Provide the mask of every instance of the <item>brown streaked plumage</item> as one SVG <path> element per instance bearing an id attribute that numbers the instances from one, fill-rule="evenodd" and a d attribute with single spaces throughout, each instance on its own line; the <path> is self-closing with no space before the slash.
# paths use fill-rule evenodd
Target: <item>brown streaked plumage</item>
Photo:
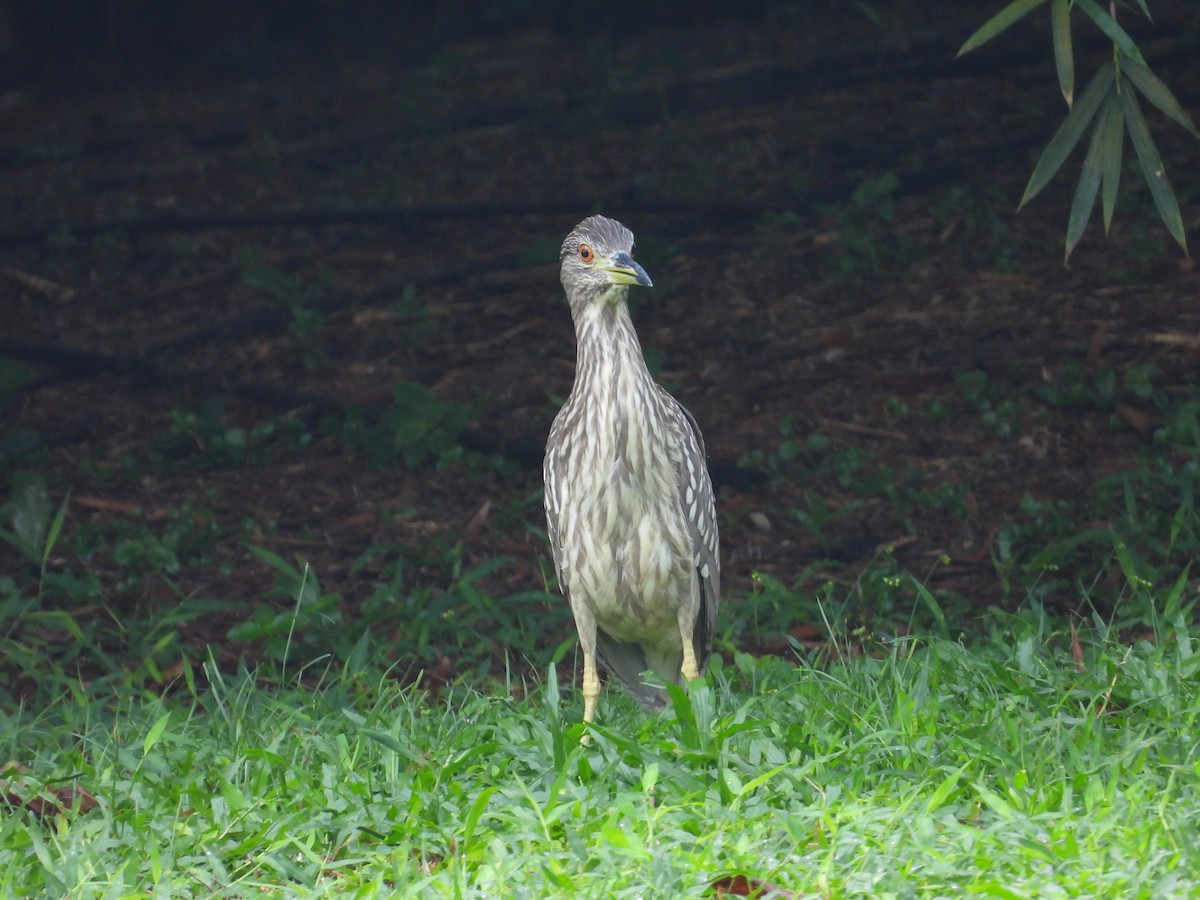
<path id="1" fill-rule="evenodd" d="M 625 298 L 630 284 L 651 286 L 650 276 L 632 259 L 633 233 L 612 219 L 593 215 L 570 232 L 561 249 L 561 277 L 571 309 L 578 343 L 575 383 L 550 432 L 544 464 L 545 500 L 549 537 L 560 587 L 571 604 L 584 656 L 584 721 L 593 722 L 600 690 L 596 659 L 644 705 L 661 709 L 665 693 L 645 683 L 642 674 L 650 670 L 669 683 L 700 677 L 708 665 L 719 598 L 719 551 L 713 492 L 706 465 L 703 439 L 693 418 L 672 396 L 655 383 L 646 366 Z"/>

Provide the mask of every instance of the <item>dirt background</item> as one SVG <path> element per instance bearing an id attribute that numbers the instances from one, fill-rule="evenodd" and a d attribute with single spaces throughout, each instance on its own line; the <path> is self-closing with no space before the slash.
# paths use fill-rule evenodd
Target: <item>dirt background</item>
<path id="1" fill-rule="evenodd" d="M 1040 16 L 963 60 L 953 54 L 998 3 L 924 4 L 772 4 L 733 16 L 713 4 L 598 15 L 595 6 L 522 4 L 464 17 L 316 3 L 149 14 L 141 3 L 57 4 L 101 18 L 61 30 L 29 13 L 2 7 L 5 88 L 0 103 L 0 353 L 22 360 L 34 376 L 3 407 L 6 460 L 50 474 L 55 502 L 70 490 L 74 534 L 154 533 L 195 515 L 195 561 L 167 574 L 76 540 L 62 545 L 51 564 L 87 572 L 103 585 L 95 616 L 150 611 L 191 596 L 242 604 L 187 625 L 193 642 L 218 641 L 267 595 L 277 575 L 248 546 L 305 558 L 351 617 L 393 555 L 407 559 L 405 586 L 436 592 L 450 580 L 448 553 L 463 567 L 506 556 L 479 584 L 492 598 L 542 589 L 547 562 L 540 512 L 540 452 L 550 420 L 571 385 L 575 345 L 554 262 L 559 241 L 582 216 L 599 210 L 631 226 L 656 289 L 635 298 L 634 319 L 661 377 L 702 423 L 719 492 L 726 602 L 735 618 L 759 571 L 810 596 L 827 580 L 851 588 L 880 561 L 979 611 L 1020 604 L 996 566 L 996 534 L 1031 517 L 1023 498 L 1072 503 L 1154 441 L 1157 411 L 1122 380 L 1152 363 L 1161 395 L 1192 393 L 1200 354 L 1200 279 L 1158 222 L 1132 167 L 1110 237 L 1094 222 L 1066 268 L 1061 245 L 1079 160 L 1019 215 L 1014 211 L 1037 154 L 1065 114 Z M 467 462 L 410 468 L 343 441 L 345 410 L 358 408 L 369 424 L 388 412 L 394 385 L 411 380 L 469 408 Z M 1128 21 L 1152 65 L 1193 114 L 1200 106 L 1200 23 L 1189 3 L 1153 3 L 1154 27 Z M 1200 143 L 1150 114 L 1194 246 L 1200 193 Z M 1043 388 L 1116 372 L 1115 405 L 1044 403 Z M 1112 51 L 1077 25 L 1081 79 Z M 1068 571 L 1042 599 L 1071 608 L 1080 601 Z M 222 428 L 245 429 L 251 450 L 225 447 Z M 380 631 L 402 644 L 411 623 L 382 621 Z M 1 548 L 3 569 L 21 574 L 28 566 Z M 793 633 L 817 623 L 798 609 Z"/>

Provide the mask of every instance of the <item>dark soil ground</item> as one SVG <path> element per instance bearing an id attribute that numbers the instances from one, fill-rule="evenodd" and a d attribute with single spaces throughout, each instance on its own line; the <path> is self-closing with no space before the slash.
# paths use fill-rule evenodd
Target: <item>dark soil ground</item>
<path id="1" fill-rule="evenodd" d="M 404 590 L 435 597 L 463 570 L 500 556 L 508 560 L 476 583 L 492 599 L 542 589 L 547 560 L 540 511 L 540 453 L 549 422 L 572 382 L 574 338 L 557 279 L 557 243 L 582 216 L 600 210 L 631 226 L 656 289 L 635 298 L 634 319 L 661 377 L 702 423 L 718 488 L 727 614 L 736 617 L 760 572 L 811 598 L 828 581 L 852 588 L 872 566 L 912 574 L 967 615 L 1023 602 L 998 565 L 997 539 L 1033 516 L 1031 503 L 1075 502 L 1153 441 L 1157 410 L 1126 385 L 1151 366 L 1160 396 L 1192 392 L 1200 356 L 1200 279 L 1158 222 L 1131 165 L 1111 236 L 1094 222 L 1066 268 L 1061 246 L 1078 161 L 1020 214 L 1014 211 L 1037 154 L 1065 113 L 1041 19 L 958 61 L 954 51 L 998 4 L 970 2 L 935 17 L 906 6 L 872 21 L 833 3 L 804 19 L 790 7 L 745 19 L 600 30 L 538 23 L 414 48 L 283 52 L 245 70 L 215 51 L 178 67 L 33 81 L 0 97 L 0 353 L 23 361 L 35 378 L 6 399 L 3 454 L 10 468 L 48 473 L 55 504 L 71 490 L 66 535 L 50 562 L 102 586 L 87 609 L 56 597 L 78 618 L 144 615 L 189 596 L 235 603 L 182 627 L 186 646 L 216 641 L 231 655 L 256 651 L 225 636 L 268 596 L 278 574 L 247 547 L 304 558 L 353 621 L 389 564 L 405 559 Z M 1154 4 L 1155 25 L 1137 32 L 1151 64 L 1192 112 L 1200 107 L 1195 16 L 1182 4 Z M 1196 241 L 1200 144 L 1156 115 L 1150 120 Z M 433 390 L 390 418 L 415 465 L 392 458 L 375 431 L 354 443 L 347 409 L 377 423 L 404 381 Z M 430 466 L 421 457 L 450 401 L 468 405 L 467 452 Z M 1047 402 L 1107 371 L 1116 375 L 1113 403 Z M 148 564 L 136 537 L 171 533 L 179 566 Z M 1095 569 L 1067 574 L 1042 600 L 1074 609 L 1071 578 L 1102 579 Z M 412 621 L 377 621 L 402 658 Z M 1085 41 L 1077 49 L 1082 78 L 1110 51 Z M 798 638 L 815 622 L 807 606 L 784 616 Z M 571 634 L 559 614 L 538 642 L 549 648 Z M 0 549 L 2 568 L 22 578 L 27 565 Z"/>

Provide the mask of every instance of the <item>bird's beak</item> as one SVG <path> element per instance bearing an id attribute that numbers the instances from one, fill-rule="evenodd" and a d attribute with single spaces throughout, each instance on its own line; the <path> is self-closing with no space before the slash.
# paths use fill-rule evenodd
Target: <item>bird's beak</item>
<path id="1" fill-rule="evenodd" d="M 598 260 L 598 267 L 608 273 L 612 282 L 616 284 L 635 284 L 649 287 L 654 283 L 643 267 L 639 264 L 627 253 L 619 251 L 609 257 Z"/>

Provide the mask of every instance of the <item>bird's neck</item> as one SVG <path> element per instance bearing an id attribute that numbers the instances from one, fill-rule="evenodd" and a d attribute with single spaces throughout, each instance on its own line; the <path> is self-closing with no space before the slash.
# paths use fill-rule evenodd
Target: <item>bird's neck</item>
<path id="1" fill-rule="evenodd" d="M 575 383 L 564 411 L 569 419 L 580 416 L 588 436 L 583 443 L 581 463 L 584 470 L 601 473 L 601 479 L 594 482 L 596 494 L 618 505 L 609 521 L 640 522 L 649 505 L 666 503 L 678 493 L 678 486 L 662 473 L 676 471 L 678 450 L 671 448 L 668 431 L 661 426 L 669 414 L 663 396 L 648 369 L 623 295 L 610 302 L 591 302 L 576 310 L 575 322 L 578 344 Z"/>
<path id="2" fill-rule="evenodd" d="M 608 388 L 616 388 L 618 381 L 627 378 L 654 382 L 646 366 L 638 337 L 633 325 L 625 299 L 626 287 L 614 287 L 610 289 L 616 296 L 603 298 L 584 305 L 574 315 L 577 338 L 577 359 L 576 382 L 587 383 L 594 379 L 601 379 Z"/>

